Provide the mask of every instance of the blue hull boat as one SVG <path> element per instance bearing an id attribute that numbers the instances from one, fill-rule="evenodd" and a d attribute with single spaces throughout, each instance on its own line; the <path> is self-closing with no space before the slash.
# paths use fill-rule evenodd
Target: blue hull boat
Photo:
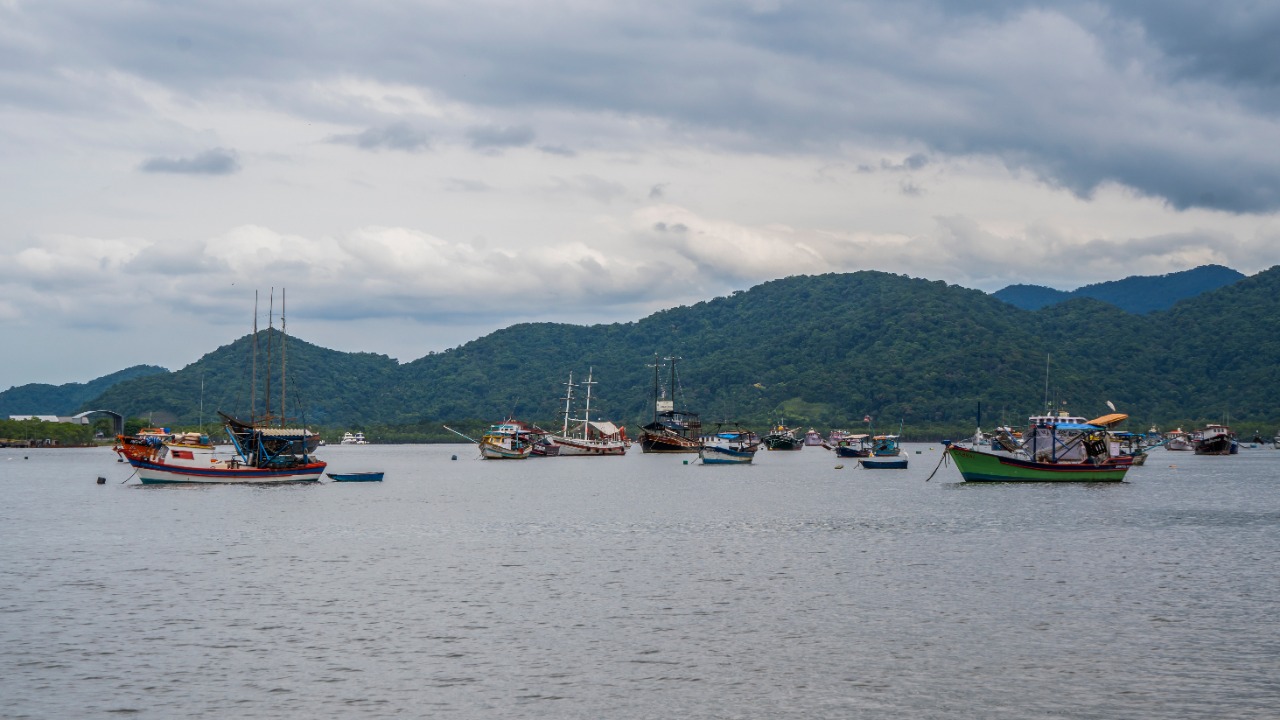
<path id="1" fill-rule="evenodd" d="M 380 471 L 376 472 L 333 473 L 325 473 L 335 482 L 379 482 L 383 480 L 384 473 Z"/>

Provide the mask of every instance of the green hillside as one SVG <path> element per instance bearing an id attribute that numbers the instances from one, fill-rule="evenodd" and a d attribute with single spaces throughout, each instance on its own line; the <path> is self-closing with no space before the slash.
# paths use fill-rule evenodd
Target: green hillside
<path id="1" fill-rule="evenodd" d="M 107 375 L 85 383 L 70 383 L 61 385 L 41 384 L 30 384 L 14 387 L 0 393 L 0 418 L 15 414 L 34 415 L 70 415 L 76 412 L 88 401 L 99 396 L 112 386 L 130 379 L 168 373 L 167 369 L 157 366 L 139 365 Z"/>
<path id="2" fill-rule="evenodd" d="M 593 408 L 603 417 L 633 425 L 647 420 L 654 356 L 680 356 L 678 404 L 700 412 L 706 421 L 737 419 L 761 425 L 782 417 L 804 425 L 857 427 L 870 414 L 879 427 L 896 426 L 900 417 L 907 427 L 934 433 L 971 432 L 977 403 L 983 403 L 985 421 L 1018 423 L 1044 406 L 1047 355 L 1050 395 L 1076 414 L 1103 414 L 1109 399 L 1143 427 L 1232 418 L 1268 426 L 1280 418 L 1274 375 L 1280 364 L 1280 340 L 1264 319 L 1275 314 L 1280 300 L 1280 269 L 1275 269 L 1183 302 L 1172 310 L 1137 316 L 1095 299 L 1075 299 L 1034 312 L 1019 309 L 977 290 L 878 272 L 795 277 L 769 282 L 730 296 L 662 311 L 636 322 L 589 326 L 543 323 L 517 325 L 403 365 L 383 355 L 333 352 L 291 337 L 288 341 L 288 414 L 322 427 L 381 428 L 405 439 L 437 431 L 441 422 L 482 422 L 511 414 L 547 425 L 558 424 L 569 371 L 577 382 L 594 372 Z M 252 344 L 248 335 L 181 370 L 117 384 L 87 404 L 169 422 L 194 422 L 200 416 L 201 376 L 205 420 L 217 409 L 248 415 Z M 258 378 L 263 385 L 266 338 L 279 336 L 261 331 Z M 272 380 L 278 397 L 278 370 Z"/>

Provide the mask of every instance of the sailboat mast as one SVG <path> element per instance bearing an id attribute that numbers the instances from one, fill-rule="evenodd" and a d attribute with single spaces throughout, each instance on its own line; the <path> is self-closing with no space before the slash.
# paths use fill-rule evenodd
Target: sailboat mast
<path id="1" fill-rule="evenodd" d="M 572 390 L 575 386 L 572 382 L 572 371 L 570 371 L 568 381 L 566 384 L 567 390 L 565 400 L 564 420 L 561 437 L 568 437 L 567 432 L 569 417 L 571 408 L 572 394 Z"/>
<path id="2" fill-rule="evenodd" d="M 1052 407 L 1050 403 L 1049 392 L 1050 357 L 1050 355 L 1046 353 L 1045 387 L 1044 395 L 1045 409 L 1046 415 L 1049 414 Z"/>
<path id="3" fill-rule="evenodd" d="M 585 441 L 588 437 L 589 419 L 590 415 L 591 393 L 591 386 L 595 384 L 592 378 L 593 372 L 593 368 L 589 366 L 589 373 L 588 380 L 583 383 L 586 387 L 586 396 L 584 410 L 584 417 L 582 420 L 582 436 Z"/>
<path id="4" fill-rule="evenodd" d="M 286 315 L 286 289 L 282 288 L 281 335 L 281 345 L 282 365 L 280 385 L 281 385 L 280 418 L 281 427 L 285 425 L 286 407 L 287 373 L 287 344 Z"/>
<path id="5" fill-rule="evenodd" d="M 271 382 L 273 339 L 274 288 L 272 288 L 269 298 L 269 304 L 266 369 L 265 400 L 265 410 L 264 421 L 270 423 L 272 416 L 272 393 Z"/>
<path id="6" fill-rule="evenodd" d="M 254 422 L 256 415 L 256 392 L 257 388 L 256 381 L 257 356 L 258 352 L 258 302 L 259 298 L 258 291 L 255 289 L 255 296 L 253 320 L 252 326 L 253 330 L 252 340 L 251 385 L 250 392 L 251 396 L 250 423 Z"/>
<path id="7" fill-rule="evenodd" d="M 647 367 L 653 367 L 654 373 L 652 391 L 653 423 L 658 423 L 659 377 L 659 373 L 661 365 L 655 352 L 655 362 Z"/>
<path id="8" fill-rule="evenodd" d="M 682 358 L 674 356 L 670 356 L 665 358 L 670 364 L 669 398 L 672 403 L 672 410 L 675 410 L 676 378 L 676 362 Z"/>

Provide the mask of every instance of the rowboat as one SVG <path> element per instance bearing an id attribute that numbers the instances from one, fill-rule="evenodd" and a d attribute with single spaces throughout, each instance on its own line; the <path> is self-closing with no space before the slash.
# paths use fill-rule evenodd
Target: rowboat
<path id="1" fill-rule="evenodd" d="M 334 473 L 327 473 L 325 474 L 335 482 L 382 482 L 384 477 L 384 472 L 380 471 L 368 471 L 366 472 Z"/>

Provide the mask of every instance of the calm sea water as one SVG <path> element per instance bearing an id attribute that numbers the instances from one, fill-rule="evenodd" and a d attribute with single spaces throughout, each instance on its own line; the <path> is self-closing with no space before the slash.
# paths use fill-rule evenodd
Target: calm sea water
<path id="1" fill-rule="evenodd" d="M 1274 718 L 1280 716 L 1280 450 L 1252 449 L 1224 459 L 1158 451 L 1122 485 L 965 485 L 951 466 L 924 482 L 941 457 L 937 445 L 907 445 L 913 466 L 908 471 L 869 471 L 818 448 L 760 454 L 754 467 L 703 467 L 672 455 L 480 461 L 471 446 L 372 446 L 323 448 L 332 471 L 385 470 L 385 483 L 270 487 L 142 487 L 109 450 L 0 450 L 0 717 L 399 718 Z"/>

